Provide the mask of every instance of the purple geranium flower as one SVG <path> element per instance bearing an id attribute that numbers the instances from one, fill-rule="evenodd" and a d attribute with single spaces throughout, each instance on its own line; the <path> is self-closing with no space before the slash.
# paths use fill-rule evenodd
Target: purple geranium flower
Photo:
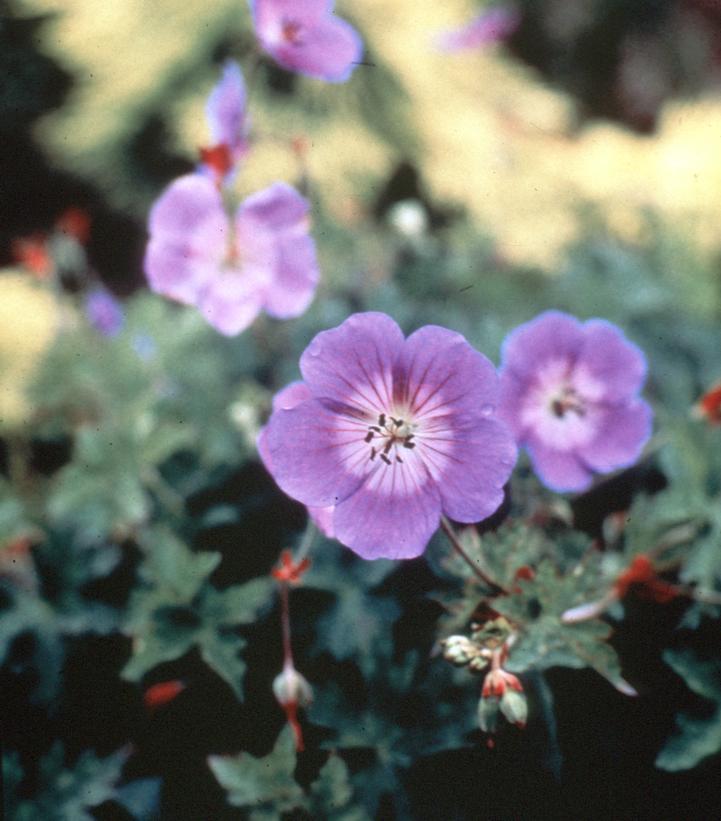
<path id="1" fill-rule="evenodd" d="M 556 491 L 581 491 L 589 488 L 594 473 L 604 473 L 634 464 L 651 434 L 652 413 L 648 404 L 638 396 L 646 375 L 646 360 L 640 349 L 626 339 L 620 329 L 605 320 L 595 319 L 582 323 L 573 317 L 557 311 L 548 311 L 513 331 L 504 342 L 502 354 L 500 414 L 514 433 L 519 444 L 527 448 L 536 472 L 544 484 Z"/>
<path id="2" fill-rule="evenodd" d="M 85 314 L 91 326 L 104 336 L 111 337 L 117 335 L 123 327 L 124 321 L 124 313 L 122 307 L 118 301 L 108 290 L 102 287 L 95 287 L 87 294 L 85 305 Z"/>
<path id="3" fill-rule="evenodd" d="M 249 326 L 262 309 L 277 318 L 300 316 L 312 300 L 319 276 L 314 243 L 309 234 L 308 203 L 293 187 L 279 182 L 244 199 L 232 220 L 225 211 L 221 193 L 209 178 L 199 174 L 190 174 L 175 180 L 154 204 L 149 217 L 150 239 L 145 258 L 145 269 L 151 289 L 181 302 L 197 306 L 211 325 L 225 335 L 235 335 Z"/>
<path id="4" fill-rule="evenodd" d="M 255 0 L 249 0 L 257 36 L 262 47 L 285 69 L 332 82 L 344 82 L 349 78 L 354 67 L 361 60 L 363 45 L 360 36 L 352 26 L 332 13 L 333 0 Z"/>
<path id="5" fill-rule="evenodd" d="M 247 100 L 245 85 L 240 67 L 234 60 L 227 60 L 224 64 L 221 77 L 209 96 L 206 105 L 206 115 L 210 130 L 211 146 L 200 149 L 201 157 L 201 171 L 209 171 L 218 181 L 228 181 L 237 165 L 248 151 L 248 136 L 249 126 L 246 108 Z"/>
<path id="6" fill-rule="evenodd" d="M 459 522 L 475 522 L 490 516 L 503 500 L 503 487 L 516 460 L 516 448 L 508 429 L 493 416 L 498 397 L 498 379 L 492 364 L 457 333 L 435 326 L 422 327 L 406 339 L 393 319 L 380 313 L 354 314 L 337 328 L 318 334 L 301 356 L 300 366 L 309 397 L 293 407 L 274 410 L 265 434 L 271 472 L 281 488 L 292 497 L 312 507 L 334 506 L 333 523 L 336 538 L 364 558 L 412 558 L 422 553 L 444 514 Z"/>
<path id="7" fill-rule="evenodd" d="M 495 7 L 482 12 L 461 28 L 445 33 L 438 38 L 438 46 L 441 50 L 451 53 L 480 47 L 504 40 L 513 34 L 519 26 L 521 19 L 520 13 L 514 8 Z"/>
<path id="8" fill-rule="evenodd" d="M 274 412 L 280 409 L 292 409 L 304 401 L 311 398 L 311 393 L 307 386 L 301 381 L 296 381 L 286 386 L 273 397 L 272 408 Z M 332 538 L 334 535 L 332 518 L 334 506 L 327 507 L 307 507 L 309 516 L 324 535 Z M 260 430 L 257 440 L 257 445 L 260 457 L 269 473 L 273 474 L 272 461 L 267 442 L 267 425 Z"/>

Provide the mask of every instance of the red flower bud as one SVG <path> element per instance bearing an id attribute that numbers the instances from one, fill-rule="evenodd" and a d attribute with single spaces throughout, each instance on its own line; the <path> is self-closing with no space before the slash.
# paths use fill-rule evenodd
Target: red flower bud
<path id="1" fill-rule="evenodd" d="M 174 699 L 186 688 L 186 684 L 180 680 L 171 680 L 154 684 L 146 690 L 144 696 L 144 704 L 150 711 L 165 705 Z"/>
<path id="2" fill-rule="evenodd" d="M 694 409 L 695 415 L 704 419 L 711 425 L 721 425 L 721 382 L 713 387 L 700 398 Z"/>
<path id="3" fill-rule="evenodd" d="M 280 561 L 280 566 L 275 568 L 271 571 L 272 575 L 276 580 L 292 584 L 296 584 L 300 582 L 304 573 L 307 571 L 311 564 L 310 558 L 305 558 L 295 564 L 290 550 L 282 550 Z"/>

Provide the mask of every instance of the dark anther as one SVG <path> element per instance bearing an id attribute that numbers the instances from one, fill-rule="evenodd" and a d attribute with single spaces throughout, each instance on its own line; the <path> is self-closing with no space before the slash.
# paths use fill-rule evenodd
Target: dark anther
<path id="1" fill-rule="evenodd" d="M 384 413 L 380 413 L 378 420 L 379 424 L 381 427 L 385 427 L 386 423 L 386 418 Z"/>
<path id="2" fill-rule="evenodd" d="M 369 426 L 369 430 L 375 431 L 379 433 L 381 433 L 381 428 L 377 426 Z"/>
<path id="3" fill-rule="evenodd" d="M 394 442 L 394 440 L 393 439 L 389 439 L 383 449 L 383 454 L 388 454 Z"/>
<path id="4" fill-rule="evenodd" d="M 373 431 L 369 430 L 364 440 L 366 443 L 370 443 L 373 439 L 374 435 Z"/>
<path id="5" fill-rule="evenodd" d="M 552 403 L 552 410 L 554 414 L 557 418 L 562 418 L 564 415 L 566 409 L 564 403 L 559 399 L 554 399 Z"/>
<path id="6" fill-rule="evenodd" d="M 385 453 L 383 453 L 381 454 L 381 458 L 386 464 L 390 465 L 392 464 L 391 461 Z"/>
<path id="7" fill-rule="evenodd" d="M 396 456 L 396 461 L 399 463 L 403 463 L 403 461 L 401 457 L 397 455 Z"/>
<path id="8" fill-rule="evenodd" d="M 410 449 L 411 449 L 415 448 L 416 444 L 414 442 L 410 442 L 407 438 L 403 443 L 403 447 Z"/>
<path id="9" fill-rule="evenodd" d="M 377 454 L 376 448 L 374 447 L 371 448 L 370 460 L 373 460 Z"/>

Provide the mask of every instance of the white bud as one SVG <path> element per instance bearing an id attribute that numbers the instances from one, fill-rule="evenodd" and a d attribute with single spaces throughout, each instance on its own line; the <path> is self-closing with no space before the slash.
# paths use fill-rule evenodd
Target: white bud
<path id="1" fill-rule="evenodd" d="M 272 687 L 275 697 L 281 706 L 285 706 L 289 704 L 295 704 L 301 707 L 306 707 L 311 703 L 313 696 L 312 689 L 306 679 L 291 666 L 285 666 L 282 672 L 274 679 Z"/>
<path id="2" fill-rule="evenodd" d="M 528 714 L 528 709 L 527 700 L 524 693 L 509 687 L 506 690 L 500 700 L 500 709 L 504 716 L 509 722 L 522 727 L 526 725 Z"/>
<path id="3" fill-rule="evenodd" d="M 465 636 L 461 635 L 454 635 L 447 638 L 442 642 L 443 646 L 443 655 L 445 659 L 458 666 L 463 666 L 469 663 L 478 653 L 479 648 Z"/>

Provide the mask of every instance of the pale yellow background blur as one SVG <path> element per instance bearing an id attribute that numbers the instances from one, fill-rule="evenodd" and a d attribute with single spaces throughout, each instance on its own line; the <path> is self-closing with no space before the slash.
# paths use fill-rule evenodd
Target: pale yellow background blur
<path id="1" fill-rule="evenodd" d="M 337 3 L 339 13 L 348 12 L 373 50 L 395 71 L 410 98 L 409 113 L 419 140 L 415 160 L 436 199 L 464 206 L 496 239 L 500 253 L 512 262 L 541 267 L 552 273 L 566 245 L 574 238 L 579 226 L 579 203 L 598 204 L 620 235 L 633 242 L 641 229 L 640 210 L 648 206 L 659 211 L 710 254 L 719 247 L 717 227 L 721 219 L 721 101 L 712 97 L 665 107 L 657 135 L 644 137 L 607 123 L 595 123 L 574 134 L 572 101 L 544 85 L 538 75 L 506 58 L 501 47 L 454 55 L 441 54 L 433 46 L 438 32 L 464 24 L 474 12 L 475 4 L 461 0 L 349 0 Z M 217 42 L 226 32 L 249 27 L 246 0 L 24 0 L 28 14 L 56 12 L 57 18 L 42 29 L 45 49 L 75 75 L 78 83 L 64 106 L 37 124 L 37 137 L 54 162 L 94 182 L 113 206 L 133 212 L 133 203 L 114 185 L 115 159 L 140 108 L 154 99 L 167 101 L 169 81 L 188 64 L 188 43 Z M 311 175 L 328 209 L 342 219 L 354 209 L 359 179 L 382 180 L 399 160 L 359 119 L 346 112 L 312 133 Z M 204 116 L 205 97 L 217 77 L 209 64 L 193 92 L 170 102 L 176 115 L 171 138 L 190 158 L 207 138 Z M 267 140 L 256 149 L 239 183 L 248 192 L 269 180 L 294 176 L 293 160 L 286 148 Z M 252 120 L 259 133 L 291 133 L 303 130 L 303 123 L 257 98 Z M 343 88 L 304 79 L 299 92 L 342 96 Z M 0 335 L 0 360 L 7 360 L 9 346 L 21 345 L 17 335 Z M 1 383 L 4 414 L 14 407 L 6 370 Z M 33 331 L 28 353 L 37 349 L 44 334 Z M 11 374 L 17 386 L 17 365 Z"/>

